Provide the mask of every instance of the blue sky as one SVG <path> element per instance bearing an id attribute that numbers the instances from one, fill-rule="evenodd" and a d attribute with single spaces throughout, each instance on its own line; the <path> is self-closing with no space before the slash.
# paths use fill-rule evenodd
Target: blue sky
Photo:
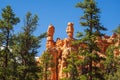
<path id="1" fill-rule="evenodd" d="M 55 32 L 54 39 L 55 41 L 57 37 L 61 37 L 59 38 L 63 39 L 68 36 L 67 35 L 65 31 L 67 26 L 68 21 L 69 22 L 73 22 L 74 24 L 75 31 L 74 36 L 75 36 L 77 31 L 79 31 L 83 32 L 83 28 L 80 26 L 79 22 L 80 16 L 84 15 L 83 14 L 81 9 L 75 7 L 76 3 L 77 3 L 84 0 L 0 0 L 0 12 L 1 14 L 1 9 L 7 7 L 5 6 L 9 5 L 11 6 L 13 10 L 17 17 L 18 16 L 21 20 L 21 22 L 17 25 L 15 27 L 15 32 L 19 32 L 21 31 L 21 27 L 25 24 L 24 23 L 25 14 L 29 11 L 33 14 L 37 14 L 39 18 L 39 24 L 37 30 L 35 31 L 35 35 L 38 35 L 44 32 L 46 32 L 49 25 L 49 24 L 53 24 L 55 28 Z M 112 33 L 112 30 L 117 28 L 118 24 L 120 24 L 120 0 L 97 0 L 98 6 L 101 10 L 100 17 L 101 15 L 100 21 L 101 19 L 101 23 L 109 30 L 105 32 L 103 32 L 109 35 L 113 34 Z M 45 49 L 45 47 L 46 39 L 43 39 L 41 44 L 41 48 L 38 51 L 40 52 L 36 55 L 40 56 L 40 55 Z"/>

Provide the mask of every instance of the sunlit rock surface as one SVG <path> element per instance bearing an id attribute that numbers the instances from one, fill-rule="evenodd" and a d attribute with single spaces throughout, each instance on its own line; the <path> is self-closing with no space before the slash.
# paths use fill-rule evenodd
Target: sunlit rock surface
<path id="1" fill-rule="evenodd" d="M 73 45 L 72 42 L 77 40 L 73 37 L 74 33 L 74 24 L 72 22 L 68 22 L 66 30 L 66 32 L 68 36 L 68 37 L 62 40 L 63 39 L 57 38 L 56 41 L 53 40 L 55 29 L 53 25 L 51 23 L 49 26 L 47 32 L 46 50 L 50 53 L 49 54 L 53 56 L 54 67 L 51 67 L 50 69 L 51 73 L 50 76 L 50 80 L 59 80 L 63 78 L 64 77 L 68 77 L 71 75 L 63 73 L 63 69 L 67 66 L 66 60 L 71 51 L 76 51 L 77 54 L 78 48 L 79 46 L 83 47 L 87 47 L 86 45 L 82 43 L 78 45 Z M 118 39 L 119 40 L 115 40 L 118 36 L 117 34 L 113 34 L 112 36 L 105 35 L 102 37 L 97 37 L 96 42 L 99 48 L 100 48 L 100 52 L 95 52 L 100 56 L 105 58 L 107 57 L 106 52 L 105 54 L 107 48 L 111 45 L 117 46 L 116 47 L 120 45 L 120 40 Z M 115 49 L 114 51 L 114 55 L 117 56 L 119 56 L 120 55 L 120 51 L 119 49 Z M 93 65 L 103 67 L 103 65 L 98 63 L 94 63 L 93 61 Z M 85 57 L 79 56 L 78 57 L 79 59 L 83 59 Z M 37 62 L 39 62 L 41 61 L 37 59 Z"/>

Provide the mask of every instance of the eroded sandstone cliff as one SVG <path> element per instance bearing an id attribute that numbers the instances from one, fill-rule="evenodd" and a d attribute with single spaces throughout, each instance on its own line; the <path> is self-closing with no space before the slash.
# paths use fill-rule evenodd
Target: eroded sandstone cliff
<path id="1" fill-rule="evenodd" d="M 63 69 L 67 66 L 66 59 L 67 59 L 69 54 L 71 53 L 69 52 L 76 51 L 77 54 L 78 48 L 79 46 L 86 47 L 86 45 L 81 43 L 82 44 L 77 45 L 73 45 L 72 42 L 77 40 L 74 37 L 73 39 L 74 29 L 74 24 L 71 22 L 70 21 L 67 25 L 66 32 L 68 36 L 68 38 L 63 39 L 63 40 L 59 38 L 58 37 L 56 41 L 53 40 L 55 29 L 53 25 L 49 25 L 47 32 L 46 50 L 50 53 L 49 54 L 53 56 L 53 60 L 52 58 L 54 65 L 54 66 L 50 68 L 51 73 L 50 76 L 50 80 L 59 80 L 63 78 L 64 77 L 68 77 L 71 75 L 63 73 Z M 119 46 L 120 44 L 120 40 L 117 40 L 117 42 L 115 42 L 115 38 L 119 35 L 114 34 L 111 36 L 104 35 L 103 37 L 97 37 L 97 38 L 96 42 L 99 48 L 100 48 L 100 52 L 97 52 L 98 55 L 102 57 L 106 58 L 106 56 L 105 52 L 109 45 L 114 44 L 115 46 Z M 120 50 L 116 49 L 115 51 L 114 49 L 114 54 L 115 56 L 119 56 L 120 54 Z M 79 57 L 81 59 L 85 57 Z M 99 64 L 95 64 L 93 65 L 97 65 Z"/>

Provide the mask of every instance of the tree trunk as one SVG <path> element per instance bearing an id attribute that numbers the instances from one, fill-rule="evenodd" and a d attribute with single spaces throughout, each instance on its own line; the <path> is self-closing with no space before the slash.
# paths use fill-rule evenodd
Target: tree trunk
<path id="1" fill-rule="evenodd" d="M 90 67 L 90 80 L 92 80 L 92 59 L 91 59 L 89 67 Z"/>
<path id="2" fill-rule="evenodd" d="M 44 76 L 44 80 L 47 80 L 47 76 L 48 78 L 47 73 L 47 64 L 45 64 L 45 71 Z"/>

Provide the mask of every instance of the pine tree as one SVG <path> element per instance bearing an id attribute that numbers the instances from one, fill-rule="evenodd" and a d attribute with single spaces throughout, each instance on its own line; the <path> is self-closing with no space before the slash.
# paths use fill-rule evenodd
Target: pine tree
<path id="1" fill-rule="evenodd" d="M 105 78 L 108 79 L 112 79 L 110 78 L 114 77 L 115 72 L 116 73 L 118 65 L 118 57 L 115 57 L 114 54 L 115 46 L 114 45 L 110 45 L 107 49 L 106 51 L 107 57 L 105 61 Z"/>
<path id="2" fill-rule="evenodd" d="M 12 56 L 14 55 L 11 50 L 10 47 L 11 49 L 12 43 L 12 39 L 13 33 L 12 35 L 13 30 L 13 26 L 17 24 L 20 21 L 18 17 L 16 17 L 13 11 L 10 6 L 6 6 L 6 8 L 3 8 L 2 11 L 2 19 L 0 19 L 0 47 L 1 45 L 0 54 L 0 79 L 5 80 L 9 80 L 13 79 L 9 77 L 13 76 L 12 73 L 13 67 L 12 62 L 13 64 L 13 58 Z"/>
<path id="3" fill-rule="evenodd" d="M 105 77 L 106 79 L 110 80 L 113 79 L 111 80 L 116 80 L 120 77 L 119 73 L 120 74 L 119 70 L 120 72 L 120 65 L 119 67 L 120 63 L 119 60 L 120 62 L 120 55 L 119 57 L 120 53 L 120 50 L 119 52 L 120 48 L 120 44 L 119 46 L 120 42 L 120 26 L 118 26 L 117 29 L 114 30 L 114 32 L 116 35 L 115 39 L 114 40 L 114 44 L 110 45 L 107 49 L 106 51 L 107 57 L 105 61 L 105 71 L 106 69 L 105 74 L 106 74 Z M 117 52 L 117 56 L 116 53 L 115 52 Z M 117 42 L 117 46 L 116 44 Z"/>
<path id="4" fill-rule="evenodd" d="M 80 76 L 79 78 L 81 71 L 80 73 L 79 67 L 82 65 L 80 65 L 82 61 L 79 59 L 79 55 L 75 52 L 71 52 L 68 56 L 68 59 L 66 60 L 67 64 L 66 68 L 63 69 L 63 72 L 69 75 L 67 78 L 63 78 L 62 80 L 80 80 Z"/>
<path id="5" fill-rule="evenodd" d="M 50 68 L 54 66 L 52 59 L 53 59 L 52 55 L 47 51 L 45 51 L 42 55 L 40 59 L 41 61 L 40 65 L 42 68 L 41 74 L 42 76 L 41 80 L 50 80 L 50 79 L 51 75 L 50 77 L 51 72 L 50 74 Z"/>
<path id="6" fill-rule="evenodd" d="M 86 76 L 86 78 L 90 80 L 97 79 L 102 79 L 102 80 L 104 79 L 102 75 L 101 69 L 99 67 L 95 66 L 93 66 L 93 61 L 94 63 L 98 63 L 102 60 L 101 59 L 97 53 L 99 50 L 100 52 L 100 50 L 97 45 L 95 41 L 96 41 L 96 37 L 99 36 L 99 37 L 103 35 L 100 31 L 102 30 L 106 30 L 106 27 L 105 29 L 102 25 L 101 27 L 100 21 L 100 17 L 98 13 L 100 12 L 99 7 L 98 9 L 95 1 L 96 0 L 84 0 L 84 1 L 77 4 L 76 7 L 81 8 L 83 10 L 84 14 L 81 18 L 80 24 L 82 24 L 80 25 L 86 27 L 85 32 L 85 36 L 78 42 L 80 42 L 87 46 L 86 48 L 81 47 L 80 49 L 80 53 L 79 54 L 83 56 L 84 56 L 84 60 L 82 64 L 83 65 L 83 69 L 85 69 L 82 73 L 82 75 Z"/>
<path id="7" fill-rule="evenodd" d="M 29 11 L 26 15 L 25 20 L 25 24 L 23 28 L 23 32 L 19 33 L 16 37 L 16 41 L 15 44 L 17 45 L 13 45 L 16 47 L 14 50 L 17 55 L 16 56 L 18 65 L 17 66 L 17 76 L 19 80 L 37 80 L 39 78 L 37 74 L 40 69 L 39 68 L 36 64 L 35 57 L 38 52 L 37 50 L 40 46 L 41 39 L 45 37 L 46 34 L 41 34 L 40 36 L 36 36 L 33 34 L 38 24 L 38 16 L 36 15 L 32 16 L 32 15 Z"/>

